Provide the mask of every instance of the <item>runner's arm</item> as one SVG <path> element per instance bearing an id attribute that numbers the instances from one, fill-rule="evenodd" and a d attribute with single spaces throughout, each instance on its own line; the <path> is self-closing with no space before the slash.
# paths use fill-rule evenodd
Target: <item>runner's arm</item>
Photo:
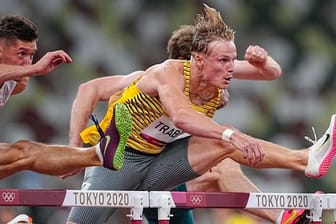
<path id="1" fill-rule="evenodd" d="M 80 85 L 78 89 L 77 94 L 74 100 L 71 111 L 69 135 L 69 144 L 75 146 L 81 146 L 80 132 L 84 130 L 87 124 L 90 115 L 94 110 L 96 106 L 99 101 L 108 101 L 111 96 L 126 87 L 143 72 L 139 71 L 138 72 L 134 72 L 128 75 L 117 75 L 94 79 Z"/>
<path id="2" fill-rule="evenodd" d="M 258 46 L 249 46 L 246 51 L 245 56 L 245 60 L 235 60 L 234 65 L 234 72 L 233 76 L 237 79 L 256 80 L 274 80 L 280 77 L 282 73 L 281 67 L 272 57 L 268 55 L 268 52 L 264 49 Z"/>

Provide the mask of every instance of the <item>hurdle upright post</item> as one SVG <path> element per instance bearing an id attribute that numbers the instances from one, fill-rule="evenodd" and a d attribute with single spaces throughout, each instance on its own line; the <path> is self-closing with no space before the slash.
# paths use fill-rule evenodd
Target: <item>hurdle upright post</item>
<path id="1" fill-rule="evenodd" d="M 329 205 L 328 209 L 331 210 L 332 210 L 333 214 L 334 223 L 336 224 L 336 194 L 326 194 L 326 196 L 328 199 Z"/>
<path id="2" fill-rule="evenodd" d="M 158 208 L 158 223 L 161 224 L 169 224 L 170 217 L 173 216 L 170 214 L 171 208 L 176 207 L 173 199 L 170 192 L 161 191 L 157 192 L 156 191 L 152 191 L 149 196 L 150 200 L 150 207 L 154 208 Z"/>
<path id="3" fill-rule="evenodd" d="M 324 208 L 328 207 L 328 203 L 326 200 L 327 198 L 323 195 L 319 194 L 315 194 L 312 200 L 311 201 L 312 208 L 310 210 L 310 216 L 312 220 L 311 224 L 320 224 L 322 223 L 322 219 L 323 209 Z"/>
<path id="4" fill-rule="evenodd" d="M 149 207 L 149 200 L 148 191 L 146 194 L 142 193 L 143 194 L 137 194 L 133 195 L 132 200 L 132 206 L 130 210 L 130 214 L 126 215 L 131 218 L 131 224 L 142 224 L 143 212 L 144 207 Z"/>
<path id="5" fill-rule="evenodd" d="M 160 203 L 161 201 L 161 207 L 158 208 L 158 218 L 159 224 L 169 224 L 170 217 L 173 216 L 170 214 L 171 208 L 171 207 L 173 200 L 170 196 L 164 195 L 161 198 Z"/>

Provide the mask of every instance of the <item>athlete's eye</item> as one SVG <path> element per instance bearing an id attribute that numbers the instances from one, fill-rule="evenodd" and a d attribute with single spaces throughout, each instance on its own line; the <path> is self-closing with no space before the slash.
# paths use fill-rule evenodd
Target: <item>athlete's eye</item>
<path id="1" fill-rule="evenodd" d="M 231 60 L 228 58 L 221 58 L 220 57 L 219 62 L 223 63 L 227 63 Z"/>
<path id="2" fill-rule="evenodd" d="M 24 57 L 24 53 L 25 52 L 21 51 L 17 53 L 17 55 L 19 58 L 23 58 Z"/>

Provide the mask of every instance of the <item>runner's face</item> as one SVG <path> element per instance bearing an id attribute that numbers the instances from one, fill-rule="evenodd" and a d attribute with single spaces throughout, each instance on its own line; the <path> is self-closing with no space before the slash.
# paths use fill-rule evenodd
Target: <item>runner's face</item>
<path id="1" fill-rule="evenodd" d="M 203 78 L 210 84 L 219 88 L 223 89 L 228 88 L 231 82 L 233 76 L 234 60 L 236 59 L 237 55 L 236 47 L 233 41 L 224 40 L 220 38 L 219 40 L 213 41 L 209 44 L 208 53 L 206 54 L 202 54 L 203 62 L 202 73 L 204 77 Z"/>
<path id="2" fill-rule="evenodd" d="M 0 63 L 4 64 L 19 65 L 23 66 L 27 65 L 31 65 L 33 61 L 33 58 L 37 50 L 37 45 L 36 41 L 23 41 L 19 40 L 11 41 L 0 40 Z"/>

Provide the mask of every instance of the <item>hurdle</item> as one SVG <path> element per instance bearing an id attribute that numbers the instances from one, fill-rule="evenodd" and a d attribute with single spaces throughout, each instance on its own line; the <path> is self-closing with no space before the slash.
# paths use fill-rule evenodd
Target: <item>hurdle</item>
<path id="1" fill-rule="evenodd" d="M 336 224 L 335 208 L 336 210 L 336 194 L 308 194 L 286 193 L 236 193 L 230 192 L 230 193 L 198 192 L 173 192 L 151 191 L 149 196 L 150 200 L 150 207 L 154 208 L 158 208 L 158 216 L 160 224 L 169 224 L 170 214 L 170 208 L 228 208 L 243 209 L 247 208 L 256 209 L 301 209 L 310 210 L 310 218 L 313 224 L 320 224 L 322 220 L 322 214 L 323 210 L 334 210 L 334 218 Z"/>
<path id="2" fill-rule="evenodd" d="M 129 216 L 132 224 L 142 224 L 142 218 L 143 208 L 149 207 L 149 193 L 146 191 L 99 191 L 91 190 L 87 191 L 77 190 L 46 190 L 24 189 L 0 189 L 0 206 L 41 206 L 64 207 L 105 207 L 126 208 L 130 208 L 130 212 Z"/>
<path id="3" fill-rule="evenodd" d="M 247 208 L 256 209 L 304 209 L 310 211 L 310 218 L 313 224 L 320 224 L 322 221 L 322 214 L 323 210 L 333 210 L 334 214 L 334 221 L 336 224 L 336 194 L 288 193 L 246 193 L 238 192 L 234 193 L 196 192 L 181 192 L 159 191 L 124 191 L 68 190 L 3 189 L 0 189 L 0 206 L 43 206 L 66 207 L 101 207 L 130 208 L 130 214 L 128 215 L 132 224 L 141 224 L 143 216 L 143 209 L 149 207 L 158 209 L 158 220 L 160 224 L 168 224 L 171 216 L 170 212 L 172 208 L 224 208 L 243 209 Z"/>

